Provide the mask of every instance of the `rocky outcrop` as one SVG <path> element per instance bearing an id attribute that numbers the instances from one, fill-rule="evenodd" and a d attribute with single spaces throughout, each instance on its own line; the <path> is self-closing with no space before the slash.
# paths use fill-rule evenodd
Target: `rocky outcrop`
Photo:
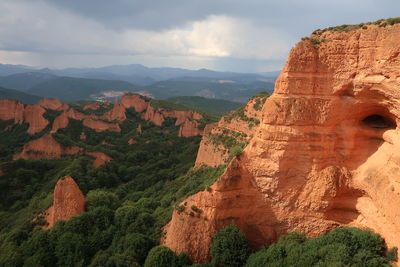
<path id="1" fill-rule="evenodd" d="M 97 110 L 101 107 L 99 103 L 90 103 L 92 104 L 88 104 L 83 107 L 83 110 L 87 110 L 89 109 L 93 110 Z"/>
<path id="2" fill-rule="evenodd" d="M 44 214 L 45 219 L 47 223 L 45 229 L 51 228 L 59 221 L 67 221 L 72 217 L 81 214 L 85 209 L 85 197 L 72 177 L 68 176 L 60 179 L 55 186 L 53 200 L 53 204 Z"/>
<path id="3" fill-rule="evenodd" d="M 36 104 L 46 109 L 55 110 L 66 110 L 70 107 L 66 104 L 62 104 L 60 100 L 58 99 L 53 99 L 53 100 L 46 98 L 45 98 L 41 100 Z"/>
<path id="4" fill-rule="evenodd" d="M 46 159 L 59 158 L 65 155 L 71 154 L 75 154 L 83 150 L 82 148 L 78 147 L 65 147 L 54 140 L 51 134 L 47 134 L 38 139 L 31 141 L 27 143 L 23 146 L 23 150 L 19 153 L 15 154 L 13 157 L 14 160 L 22 158 L 23 159 Z"/>
<path id="5" fill-rule="evenodd" d="M 138 143 L 138 141 L 134 139 L 129 139 L 128 142 L 129 145 L 132 145 Z"/>
<path id="6" fill-rule="evenodd" d="M 155 109 L 150 105 L 149 105 L 145 113 L 142 114 L 142 118 L 145 120 L 151 121 L 153 123 L 158 126 L 161 126 L 165 120 L 163 114 L 159 112 L 159 111 Z"/>
<path id="7" fill-rule="evenodd" d="M 29 105 L 25 107 L 24 112 L 24 122 L 30 123 L 27 132 L 32 135 L 40 132 L 46 128 L 49 123 L 50 122 L 43 117 L 43 116 L 46 111 L 45 110 L 45 109 L 38 105 Z"/>
<path id="8" fill-rule="evenodd" d="M 108 161 L 111 161 L 112 159 L 112 158 L 105 154 L 101 152 L 96 151 L 93 151 L 89 152 L 84 153 L 88 155 L 89 155 L 95 158 L 95 159 L 92 164 L 94 168 L 95 167 L 96 168 L 104 164 Z"/>
<path id="9" fill-rule="evenodd" d="M 197 112 L 193 111 L 185 111 L 169 110 L 165 110 L 161 109 L 160 112 L 164 117 L 168 117 L 175 118 L 177 119 L 175 124 L 176 126 L 180 125 L 184 123 L 188 120 L 199 120 L 203 118 L 203 116 Z"/>
<path id="10" fill-rule="evenodd" d="M 172 220 L 165 228 L 163 243 L 177 252 L 187 251 L 195 262 L 207 261 L 209 254 L 209 247 L 213 233 L 233 221 L 242 229 L 255 247 L 276 241 L 279 236 L 291 231 L 301 231 L 312 237 L 336 227 L 350 225 L 370 228 L 381 234 L 390 246 L 400 246 L 400 185 L 400 137 L 399 125 L 400 121 L 400 23 L 392 26 L 382 27 L 368 24 L 367 29 L 359 29 L 347 32 L 319 32 L 299 42 L 291 52 L 284 68 L 275 85 L 275 92 L 262 106 L 262 116 L 257 116 L 261 123 L 250 131 L 253 135 L 243 153 L 231 161 L 222 177 L 207 191 L 202 191 L 181 202 L 188 207 L 194 205 L 203 212 L 197 216 L 190 216 L 189 212 L 174 212 Z"/>
<path id="11" fill-rule="evenodd" d="M 57 118 L 56 117 L 53 123 L 51 133 L 54 133 L 58 131 L 58 129 L 63 129 L 68 127 L 69 121 L 68 113 L 64 111 L 65 112 L 61 113 Z"/>
<path id="12" fill-rule="evenodd" d="M 134 94 L 125 94 L 122 98 L 121 100 L 121 104 L 126 108 L 134 108 L 136 112 L 140 113 L 146 110 L 149 105 L 149 102 L 144 99 L 143 98 L 142 96 Z"/>
<path id="13" fill-rule="evenodd" d="M 126 119 L 125 110 L 125 108 L 120 102 L 116 101 L 112 109 L 111 110 L 106 112 L 101 118 L 104 119 L 111 121 L 117 120 L 118 121 L 121 123 Z"/>
<path id="14" fill-rule="evenodd" d="M 226 164 L 232 158 L 231 156 L 233 147 L 232 143 L 245 145 L 252 138 L 257 129 L 259 122 L 259 120 L 262 116 L 262 106 L 255 108 L 255 103 L 260 103 L 264 104 L 267 96 L 256 96 L 249 100 L 247 104 L 243 108 L 225 115 L 219 122 L 208 125 L 205 128 L 196 159 L 195 166 L 197 168 L 203 165 L 214 167 L 222 164 Z M 229 142 L 222 142 L 228 139 L 232 140 Z"/>
<path id="15" fill-rule="evenodd" d="M 188 119 L 186 119 L 180 126 L 178 134 L 179 137 L 190 137 L 194 136 L 201 135 L 203 131 L 199 128 L 201 124 L 196 121 Z"/>
<path id="16" fill-rule="evenodd" d="M 109 123 L 104 121 L 92 119 L 84 119 L 83 121 L 83 125 L 96 131 L 97 132 L 107 131 L 111 131 L 120 132 L 121 130 L 118 123 Z"/>
<path id="17" fill-rule="evenodd" d="M 3 120 L 13 120 L 14 122 L 19 124 L 24 122 L 24 105 L 21 103 L 15 100 L 4 99 L 0 99 L 0 119 Z"/>

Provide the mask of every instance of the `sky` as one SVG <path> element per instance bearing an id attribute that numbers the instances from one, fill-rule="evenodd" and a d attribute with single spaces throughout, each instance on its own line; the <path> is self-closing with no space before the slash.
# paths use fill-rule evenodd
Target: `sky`
<path id="1" fill-rule="evenodd" d="M 40 67 L 60 68 L 71 67 L 97 67 L 111 65 L 142 64 L 151 67 L 176 67 L 192 69 L 205 68 L 222 71 L 251 72 L 267 72 L 281 69 L 290 50 L 300 38 L 308 35 L 315 29 L 344 24 L 356 24 L 383 18 L 400 16 L 400 0 L 337 0 L 333 1 L 319 0 L 186 0 L 0 0 L 0 64 L 21 64 Z"/>

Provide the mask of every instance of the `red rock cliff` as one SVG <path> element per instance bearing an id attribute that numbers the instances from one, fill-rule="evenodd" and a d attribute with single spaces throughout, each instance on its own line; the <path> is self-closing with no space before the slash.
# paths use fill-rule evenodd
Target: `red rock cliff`
<path id="1" fill-rule="evenodd" d="M 41 131 L 46 127 L 49 123 L 43 116 L 46 110 L 39 105 L 27 105 L 25 108 L 24 104 L 14 100 L 0 99 L 0 120 L 12 120 L 16 123 L 20 124 L 25 122 L 29 124 L 28 133 L 32 135 Z"/>
<path id="2" fill-rule="evenodd" d="M 207 125 L 204 131 L 195 163 L 195 167 L 197 168 L 203 165 L 212 166 L 212 167 L 228 163 L 233 147 L 228 147 L 222 142 L 218 142 L 220 136 L 228 137 L 233 139 L 238 143 L 247 143 L 254 133 L 259 122 L 258 118 L 262 117 L 261 105 L 265 102 L 267 96 L 256 96 L 249 100 L 244 108 L 227 114 L 217 123 Z M 257 106 L 256 103 L 260 103 Z"/>
<path id="3" fill-rule="evenodd" d="M 50 122 L 43 117 L 43 115 L 47 111 L 39 105 L 28 105 L 24 110 L 24 122 L 30 123 L 27 132 L 32 135 L 40 132 L 46 128 L 49 123 Z"/>
<path id="4" fill-rule="evenodd" d="M 58 180 L 54 190 L 53 204 L 45 213 L 45 219 L 48 224 L 46 227 L 47 229 L 52 227 L 59 221 L 65 221 L 69 220 L 73 216 L 81 214 L 85 209 L 85 197 L 72 177 L 67 176 Z"/>
<path id="5" fill-rule="evenodd" d="M 51 99 L 44 98 L 38 102 L 38 105 L 44 108 L 52 110 L 67 110 L 69 106 L 66 104 L 62 104 L 60 100 L 59 99 L 55 99 L 51 100 Z"/>
<path id="6" fill-rule="evenodd" d="M 126 94 L 122 97 L 121 102 L 121 104 L 126 108 L 134 108 L 136 112 L 138 112 L 140 113 L 147 109 L 149 102 L 145 101 L 140 95 L 132 94 Z"/>
<path id="7" fill-rule="evenodd" d="M 165 228 L 163 243 L 178 252 L 187 251 L 194 261 L 200 262 L 209 259 L 209 247 L 213 233 L 234 220 L 256 247 L 262 244 L 267 245 L 289 231 L 299 231 L 313 237 L 338 226 L 351 225 L 371 228 L 381 234 L 390 246 L 400 246 L 400 153 L 400 71 L 400 23 L 392 26 L 382 27 L 368 24 L 368 29 L 360 29 L 347 32 L 322 32 L 311 37 L 316 39 L 300 41 L 292 50 L 284 68 L 275 86 L 275 92 L 263 105 L 259 126 L 253 131 L 254 135 L 242 154 L 231 162 L 223 176 L 207 191 L 200 192 L 184 200 L 188 208 L 195 204 L 202 212 L 200 218 L 190 216 L 188 212 L 174 213 L 171 221 Z"/>
<path id="8" fill-rule="evenodd" d="M 15 123 L 21 123 L 23 122 L 23 118 L 24 106 L 23 104 L 15 100 L 4 99 L 0 99 L 0 119 L 3 120 L 14 120 Z"/>
<path id="9" fill-rule="evenodd" d="M 25 144 L 22 151 L 19 153 L 14 155 L 13 158 L 14 160 L 22 158 L 25 159 L 44 159 L 59 158 L 64 155 L 71 154 L 75 154 L 83 150 L 82 148 L 78 147 L 65 147 L 60 144 L 54 140 L 51 134 L 47 134 L 38 139 L 33 140 Z"/>

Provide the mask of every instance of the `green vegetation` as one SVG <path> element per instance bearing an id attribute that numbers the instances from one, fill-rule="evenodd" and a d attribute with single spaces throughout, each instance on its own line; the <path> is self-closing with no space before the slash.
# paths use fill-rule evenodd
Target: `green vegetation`
<path id="1" fill-rule="evenodd" d="M 29 126 L 27 123 L 19 124 L 14 124 L 14 122 L 10 120 L 8 121 L 0 121 L 0 163 L 3 162 L 8 161 L 12 159 L 12 155 L 18 152 L 23 148 L 23 144 L 31 140 L 31 136 L 26 132 Z"/>
<path id="2" fill-rule="evenodd" d="M 13 99 L 21 102 L 27 104 L 34 104 L 38 102 L 41 98 L 41 97 L 25 93 L 17 90 L 9 89 L 4 88 L 0 87 L 0 99 Z"/>
<path id="3" fill-rule="evenodd" d="M 269 93 L 265 91 L 261 91 L 261 92 L 249 99 L 251 100 L 255 99 L 255 103 L 254 103 L 253 107 L 256 111 L 260 111 L 262 108 L 265 102 L 270 95 Z"/>
<path id="4" fill-rule="evenodd" d="M 258 119 L 252 118 L 247 117 L 244 112 L 245 108 L 245 105 L 233 112 L 229 113 L 224 117 L 227 122 L 230 122 L 232 119 L 237 118 L 248 123 L 248 127 L 251 128 L 259 124 L 260 122 Z"/>
<path id="5" fill-rule="evenodd" d="M 326 31 L 343 32 L 347 32 L 359 29 L 367 29 L 369 24 L 370 25 L 377 25 L 380 27 L 384 27 L 395 24 L 400 23 L 400 17 L 394 17 L 396 18 L 391 18 L 376 20 L 378 21 L 364 23 L 356 24 L 345 24 L 337 26 L 325 28 L 326 29 L 319 29 L 313 32 L 313 34 L 315 34 L 319 35 Z"/>
<path id="6" fill-rule="evenodd" d="M 225 166 L 192 169 L 201 137 L 181 138 L 177 137 L 178 127 L 175 126 L 175 119 L 167 118 L 162 128 L 144 120 L 132 109 L 127 109 L 127 119 L 121 126 L 122 132 L 97 132 L 84 126 L 81 121 L 71 119 L 68 127 L 53 134 L 54 139 L 67 146 L 79 146 L 91 151 L 101 151 L 112 157 L 113 161 L 94 169 L 92 165 L 93 159 L 89 156 L 78 154 L 51 160 L 25 160 L 9 161 L 14 153 L 26 142 L 33 138 L 26 133 L 27 124 L 15 125 L 10 121 L 0 121 L 0 144 L 3 148 L 1 168 L 4 173 L 0 178 L 0 266 L 21 266 L 25 264 L 31 266 L 142 266 L 150 250 L 158 244 L 162 227 L 170 220 L 173 210 L 187 196 L 208 188 L 224 172 Z M 37 216 L 51 205 L 54 186 L 58 178 L 67 175 L 72 176 L 86 196 L 88 211 L 65 222 L 60 222 L 50 230 L 41 230 L 40 226 L 44 224 L 43 217 Z M 177 266 L 191 265 L 185 253 L 174 257 Z M 46 111 L 45 117 L 53 122 L 58 112 Z M 138 142 L 133 145 L 127 145 L 129 138 Z M 140 124 L 143 132 L 137 134 L 136 129 Z M 154 253 L 154 257 L 163 257 L 164 253 Z M 202 212 L 197 209 L 195 213 Z"/>
<path id="7" fill-rule="evenodd" d="M 186 96 L 199 96 L 207 98 L 220 99 L 244 103 L 252 96 L 263 90 L 270 92 L 272 92 L 274 87 L 274 82 L 263 82 L 259 81 L 247 84 L 239 83 L 223 83 L 211 82 L 189 81 L 167 80 L 169 81 L 162 81 L 142 88 L 142 90 L 148 91 L 157 98 L 166 99 L 173 97 Z"/>
<path id="8" fill-rule="evenodd" d="M 169 110 L 187 111 L 191 109 L 190 108 L 184 105 L 178 103 L 174 103 L 169 101 L 155 99 L 151 99 L 150 101 L 150 105 L 154 108 L 161 108 Z"/>
<path id="9" fill-rule="evenodd" d="M 186 106 L 193 110 L 197 110 L 210 112 L 220 116 L 228 112 L 235 110 L 241 106 L 241 103 L 220 99 L 216 99 L 208 98 L 197 96 L 182 96 L 169 98 L 167 100 L 172 102 Z"/>
<path id="10" fill-rule="evenodd" d="M 210 251 L 211 251 L 212 258 L 211 265 L 217 267 L 229 266 L 238 267 L 244 266 L 248 257 L 251 254 L 252 250 L 244 234 L 233 224 L 230 225 L 223 228 L 218 232 L 214 236 Z"/>
<path id="11" fill-rule="evenodd" d="M 53 79 L 47 80 L 30 88 L 27 92 L 33 94 L 47 97 L 58 98 L 63 101 L 70 102 L 76 101 L 84 99 L 90 99 L 90 95 L 98 93 L 102 91 L 112 90 L 123 91 L 133 91 L 139 88 L 138 87 L 127 82 L 123 81 L 111 80 L 89 79 L 82 78 L 64 77 L 54 77 Z"/>
<path id="12" fill-rule="evenodd" d="M 177 255 L 166 247 L 158 246 L 163 227 L 171 218 L 173 209 L 198 218 L 203 212 L 199 207 L 182 202 L 188 196 L 203 190 L 211 191 L 210 187 L 222 174 L 227 166 L 192 168 L 201 137 L 178 138 L 174 119 L 167 118 L 162 128 L 142 119 L 132 108 L 126 111 L 127 119 L 121 126 L 121 132 L 97 132 L 84 126 L 81 121 L 71 119 L 68 127 L 52 135 L 56 140 L 67 146 L 80 146 L 89 151 L 101 151 L 114 159 L 97 168 L 92 167 L 93 158 L 82 153 L 58 159 L 44 160 L 22 160 L 10 161 L 12 155 L 33 137 L 26 134 L 27 124 L 14 125 L 12 121 L 0 121 L 0 167 L 3 174 L 0 178 L 0 266 L 192 266 L 185 252 Z M 244 235 L 233 224 L 224 228 L 215 235 L 211 248 L 212 259 L 209 266 L 281 266 L 314 266 L 389 266 L 390 261 L 397 260 L 397 249 L 387 250 L 382 238 L 368 231 L 354 228 L 342 228 L 313 239 L 307 239 L 302 235 L 293 233 L 280 239 L 277 243 L 250 255 L 252 251 Z M 52 194 L 56 180 L 66 175 L 72 176 L 86 196 L 87 206 L 85 212 L 65 222 L 58 222 L 51 230 L 41 230 L 44 223 L 42 212 L 51 205 L 53 198 Z M 224 129 L 220 135 L 209 135 L 210 141 L 225 146 L 233 158 L 241 153 L 246 143 L 247 135 Z M 52 123 L 59 112 L 46 110 L 45 117 Z M 258 96 L 254 105 L 261 107 L 265 98 Z M 126 143 L 131 139 L 138 141 L 133 146 Z M 143 132 L 137 134 L 136 129 L 140 124 Z"/>
<path id="13" fill-rule="evenodd" d="M 356 228 L 340 228 L 315 238 L 306 239 L 304 235 L 296 233 L 292 233 L 279 239 L 277 243 L 273 244 L 267 249 L 263 249 L 251 255 L 248 260 L 246 265 L 247 267 L 270 266 L 300 266 L 298 267 L 320 266 L 390 266 L 389 262 L 395 259 L 396 249 L 388 251 L 382 238 L 378 235 L 368 230 L 364 230 Z"/>
<path id="14" fill-rule="evenodd" d="M 275 267 L 294 266 L 298 267 L 341 266 L 369 266 L 373 267 L 380 266 L 391 266 L 390 262 L 397 260 L 397 248 L 388 250 L 382 238 L 369 230 L 365 230 L 357 228 L 339 228 L 317 237 L 308 239 L 302 234 L 294 232 L 280 238 L 279 241 L 266 248 L 261 249 L 253 253 L 243 233 L 233 224 L 223 228 L 214 235 L 213 241 L 210 249 L 212 257 L 210 264 L 196 265 L 197 266 L 236 266 L 257 267 L 261 266 L 270 267 Z"/>

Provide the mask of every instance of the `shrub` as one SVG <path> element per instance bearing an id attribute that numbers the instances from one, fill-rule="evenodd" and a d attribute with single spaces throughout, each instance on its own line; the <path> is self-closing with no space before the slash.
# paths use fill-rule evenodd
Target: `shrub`
<path id="1" fill-rule="evenodd" d="M 293 233 L 279 239 L 277 243 L 273 244 L 267 249 L 261 250 L 251 255 L 247 261 L 246 267 L 267 266 L 297 266 L 301 267 L 316 266 L 390 266 L 388 262 L 396 258 L 397 250 L 392 250 L 387 254 L 385 254 L 386 248 L 384 241 L 380 236 L 368 230 L 364 230 L 356 228 L 340 228 L 331 231 L 318 237 L 306 240 L 304 235 Z"/>
<path id="2" fill-rule="evenodd" d="M 94 208 L 103 206 L 109 208 L 113 210 L 117 208 L 119 205 L 119 201 L 118 196 L 114 193 L 107 191 L 101 190 L 97 189 L 99 190 L 95 190 L 89 191 L 86 197 L 87 206 L 88 210 L 94 209 Z"/>
<path id="3" fill-rule="evenodd" d="M 212 259 L 211 264 L 216 267 L 223 266 L 243 266 L 251 252 L 250 246 L 244 234 L 237 228 L 235 224 L 230 225 L 225 227 L 215 234 L 213 240 L 211 247 L 211 251 Z"/>
<path id="4" fill-rule="evenodd" d="M 170 249 L 168 247 L 162 246 L 157 246 L 152 248 L 147 256 L 146 261 L 145 259 L 144 267 L 165 267 L 176 266 L 178 259 L 177 255 Z"/>

